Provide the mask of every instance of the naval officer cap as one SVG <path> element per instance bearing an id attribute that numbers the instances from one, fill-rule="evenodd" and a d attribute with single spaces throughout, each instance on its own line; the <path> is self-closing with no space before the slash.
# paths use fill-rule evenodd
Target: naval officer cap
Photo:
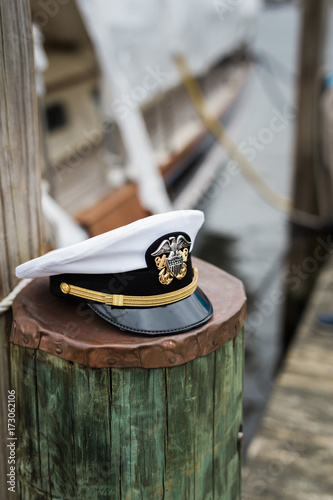
<path id="1" fill-rule="evenodd" d="M 211 303 L 202 290 L 197 286 L 198 272 L 191 262 L 191 253 L 196 235 L 204 221 L 203 212 L 195 210 L 180 210 L 151 216 L 68 247 L 55 250 L 21 265 L 16 268 L 17 277 L 24 278 L 50 277 L 50 289 L 52 293 L 66 300 L 86 301 L 91 309 L 106 321 L 123 330 L 148 335 L 164 335 L 183 332 L 197 327 L 209 320 L 213 312 Z"/>

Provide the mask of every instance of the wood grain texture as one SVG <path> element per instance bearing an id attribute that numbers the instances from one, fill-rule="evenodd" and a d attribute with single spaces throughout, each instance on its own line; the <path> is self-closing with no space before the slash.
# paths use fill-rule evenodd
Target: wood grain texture
<path id="1" fill-rule="evenodd" d="M 14 271 L 16 266 L 24 261 L 37 256 L 41 253 L 40 171 L 39 164 L 36 99 L 35 94 L 32 35 L 29 8 L 29 2 L 25 0 L 0 0 L 0 300 L 9 294 L 17 282 Z M 10 387 L 9 376 L 9 356 L 8 341 L 12 318 L 10 311 L 0 317 L 0 432 L 1 444 L 7 435 L 7 391 Z M 14 498 L 13 494 L 8 492 L 6 483 L 7 465 L 7 449 L 2 445 L 0 452 L 0 483 L 1 499 Z"/>
<path id="2" fill-rule="evenodd" d="M 126 369 L 108 368 L 95 369 L 67 361 L 42 351 L 11 345 L 13 372 L 13 385 L 17 391 L 17 402 L 20 419 L 18 451 L 20 500 L 52 499 L 107 500 L 240 500 L 241 447 L 236 438 L 242 423 L 242 390 L 244 337 L 241 333 L 209 355 L 179 366 L 155 369 L 130 368 Z"/>
<path id="3" fill-rule="evenodd" d="M 0 456 L 0 491 L 5 496 L 1 497 L 5 500 L 10 497 L 7 494 L 6 476 L 8 464 L 7 463 L 8 457 L 7 450 L 4 445 L 6 439 L 8 435 L 7 422 L 8 408 L 7 403 L 8 391 L 10 387 L 9 337 L 9 333 L 12 325 L 12 319 L 11 310 L 5 314 L 0 315 L 0 382 L 0 441 L 1 445 Z"/>
<path id="4" fill-rule="evenodd" d="M 156 368 L 182 364 L 200 356 L 204 356 L 215 350 L 239 333 L 245 322 L 246 310 L 246 298 L 243 285 L 239 280 L 210 264 L 198 259 L 193 259 L 194 264 L 199 270 L 199 286 L 211 300 L 214 311 L 213 317 L 206 323 L 198 328 L 184 333 L 164 336 L 152 336 L 135 334 L 122 331 L 106 322 L 92 311 L 85 303 L 74 303 L 66 298 L 54 296 L 49 290 L 49 278 L 37 279 L 27 286 L 17 297 L 13 305 L 14 320 L 10 341 L 21 346 L 39 349 L 61 357 L 64 359 L 93 367 L 115 367 L 120 368 L 131 367 Z"/>
<path id="5" fill-rule="evenodd" d="M 1 49 L 0 80 L 0 163 L 1 167 L 0 178 L 0 267 L 1 271 L 0 290 L 0 297 L 5 297 L 17 283 L 14 270 L 17 265 L 40 254 L 41 246 L 40 175 L 38 142 L 37 109 L 35 90 L 33 50 L 29 8 L 29 2 L 25 0 L 0 0 L 0 44 Z"/>

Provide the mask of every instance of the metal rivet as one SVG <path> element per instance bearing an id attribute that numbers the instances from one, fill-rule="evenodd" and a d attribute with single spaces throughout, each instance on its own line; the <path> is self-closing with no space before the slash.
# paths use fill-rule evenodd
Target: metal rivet
<path id="1" fill-rule="evenodd" d="M 167 339 L 169 340 L 164 340 L 162 343 L 163 348 L 166 349 L 170 349 L 170 350 L 176 347 L 176 342 L 172 340 Z"/>
<path id="2" fill-rule="evenodd" d="M 28 336 L 24 335 L 23 336 L 23 342 L 26 344 L 28 344 L 29 340 Z"/>
<path id="3" fill-rule="evenodd" d="M 238 319 L 235 323 L 235 330 L 238 330 L 240 325 L 240 321 L 239 323 Z"/>
<path id="4" fill-rule="evenodd" d="M 238 442 L 242 442 L 244 438 L 244 433 L 242 432 L 238 432 L 237 440 Z"/>
<path id="5" fill-rule="evenodd" d="M 218 339 L 215 337 L 213 340 L 213 344 L 214 346 L 218 346 Z"/>
<path id="6" fill-rule="evenodd" d="M 175 355 L 171 355 L 169 358 L 169 360 L 170 364 L 174 364 L 176 361 L 176 357 Z"/>
<path id="7" fill-rule="evenodd" d="M 110 365 L 112 365 L 116 364 L 116 359 L 113 357 L 111 357 L 107 359 L 107 363 Z"/>
<path id="8" fill-rule="evenodd" d="M 62 345 L 58 345 L 55 350 L 55 351 L 57 354 L 61 354 L 63 351 L 62 347 L 60 346 Z"/>

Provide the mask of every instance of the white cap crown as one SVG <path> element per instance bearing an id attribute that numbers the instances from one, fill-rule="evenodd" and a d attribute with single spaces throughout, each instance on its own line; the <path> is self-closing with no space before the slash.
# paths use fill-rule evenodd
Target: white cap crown
<path id="1" fill-rule="evenodd" d="M 62 274 L 111 274 L 125 272 L 146 267 L 145 253 L 148 247 L 157 239 L 165 234 L 176 232 L 183 232 L 188 234 L 192 241 L 191 250 L 196 236 L 204 221 L 204 214 L 197 210 L 181 210 L 155 215 L 137 221 L 130 224 L 102 234 L 71 246 L 52 251 L 40 257 L 19 265 L 16 269 L 16 275 L 20 278 L 32 278 Z"/>

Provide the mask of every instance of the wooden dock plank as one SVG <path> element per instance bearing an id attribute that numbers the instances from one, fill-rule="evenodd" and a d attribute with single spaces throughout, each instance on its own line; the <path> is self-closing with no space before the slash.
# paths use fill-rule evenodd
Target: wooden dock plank
<path id="1" fill-rule="evenodd" d="M 259 431 L 250 446 L 244 470 L 243 491 L 243 500 L 325 500 L 333 500 L 332 460 L 333 454 L 333 367 L 332 359 L 333 349 L 333 331 L 319 324 L 317 318 L 319 313 L 333 310 L 332 294 L 333 290 L 333 260 L 326 265 L 321 274 L 282 370 L 278 378 Z"/>

